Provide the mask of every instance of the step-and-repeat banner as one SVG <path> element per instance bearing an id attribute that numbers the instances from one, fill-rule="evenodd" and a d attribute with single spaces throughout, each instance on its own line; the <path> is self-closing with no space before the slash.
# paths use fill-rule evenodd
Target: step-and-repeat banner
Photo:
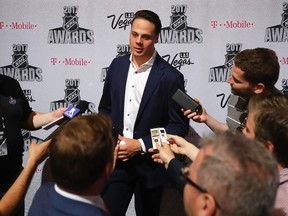
<path id="1" fill-rule="evenodd" d="M 96 112 L 102 91 L 108 66 L 115 57 L 129 53 L 129 38 L 130 24 L 136 11 L 142 9 L 152 10 L 158 14 L 162 21 L 162 28 L 156 49 L 163 58 L 181 72 L 185 76 L 186 89 L 188 94 L 199 99 L 211 115 L 224 122 L 226 115 L 227 101 L 229 96 L 230 86 L 226 83 L 235 54 L 247 48 L 266 47 L 276 50 L 281 68 L 279 80 L 276 87 L 283 91 L 288 91 L 288 3 L 281 0 L 256 0 L 252 1 L 230 0 L 180 0 L 176 1 L 170 0 L 111 0 L 107 1 L 89 0 L 27 0 L 23 1 L 15 0 L 1 0 L 0 13 L 0 73 L 17 79 L 20 83 L 26 96 L 34 110 L 44 112 L 53 111 L 60 107 L 66 107 L 71 104 L 76 104 L 81 100 L 89 101 L 89 107 L 86 113 Z M 31 140 L 43 141 L 55 128 L 47 131 L 41 130 L 33 132 L 23 131 L 25 143 L 24 149 L 28 150 Z M 191 130 L 187 137 L 191 141 L 210 132 L 206 125 L 190 122 Z M 25 202 L 29 206 L 33 195 L 40 183 L 43 168 L 39 165 Z M 28 157 L 26 152 L 24 158 Z"/>

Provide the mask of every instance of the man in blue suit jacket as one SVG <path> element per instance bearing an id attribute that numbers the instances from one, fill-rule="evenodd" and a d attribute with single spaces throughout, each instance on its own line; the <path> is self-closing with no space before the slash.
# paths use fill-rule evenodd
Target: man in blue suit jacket
<path id="1" fill-rule="evenodd" d="M 185 118 L 181 112 L 181 108 L 170 99 L 177 89 L 184 90 L 184 79 L 182 74 L 163 59 L 159 55 L 156 51 L 154 46 L 158 41 L 159 34 L 161 30 L 161 22 L 157 14 L 151 11 L 145 10 L 135 12 L 135 16 L 131 24 L 130 41 L 130 47 L 132 54 L 116 58 L 112 62 L 107 73 L 102 96 L 99 106 L 99 112 L 108 115 L 111 119 L 114 127 L 119 134 L 118 139 L 120 145 L 116 167 L 104 192 L 103 197 L 106 204 L 112 215 L 125 215 L 133 193 L 135 194 L 135 205 L 137 215 L 159 216 L 160 206 L 163 188 L 166 178 L 166 174 L 164 168 L 153 162 L 151 156 L 147 150 L 152 147 L 150 128 L 164 127 L 168 133 L 176 134 L 180 136 L 186 136 L 189 128 L 189 121 Z"/>
<path id="2" fill-rule="evenodd" d="M 90 114 L 92 115 L 79 116 L 73 119 L 66 124 L 56 136 L 52 138 L 50 146 L 50 165 L 52 175 L 56 183 L 44 183 L 36 193 L 28 213 L 29 216 L 62 216 L 66 215 L 83 216 L 108 216 L 109 213 L 100 195 L 107 181 L 113 167 L 113 151 L 115 144 L 112 134 L 112 125 L 108 117 L 98 114 Z"/>

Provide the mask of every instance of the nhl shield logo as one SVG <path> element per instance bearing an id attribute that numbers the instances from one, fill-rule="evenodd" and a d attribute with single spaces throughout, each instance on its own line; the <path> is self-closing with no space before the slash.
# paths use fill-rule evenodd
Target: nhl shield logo
<path id="1" fill-rule="evenodd" d="M 23 139 L 30 139 L 31 137 L 31 132 L 27 130 L 22 129 L 21 131 Z"/>
<path id="2" fill-rule="evenodd" d="M 80 90 L 76 88 L 76 89 L 71 88 L 67 88 L 66 90 L 65 88 L 65 96 L 64 100 L 69 104 L 77 104 L 80 100 Z"/>
<path id="3" fill-rule="evenodd" d="M 67 15 L 69 16 L 64 16 L 63 18 L 64 22 L 63 25 L 63 29 L 65 29 L 67 31 L 74 31 L 78 30 L 79 27 L 78 18 L 77 16 Z"/>
<path id="4" fill-rule="evenodd" d="M 12 65 L 14 68 L 23 69 L 27 68 L 28 66 L 28 57 L 27 55 L 22 53 L 17 53 L 19 54 L 13 54 L 12 56 L 13 62 L 12 60 Z"/>
<path id="5" fill-rule="evenodd" d="M 179 32 L 185 30 L 187 27 L 187 16 L 183 14 L 177 14 L 179 15 L 174 15 L 170 16 L 171 21 L 170 26 L 170 27 L 173 31 L 177 31 Z"/>
<path id="6" fill-rule="evenodd" d="M 227 53 L 225 56 L 225 62 L 224 66 L 227 68 L 231 68 L 233 64 L 233 59 L 234 61 L 235 54 Z"/>
<path id="7" fill-rule="evenodd" d="M 283 12 L 285 13 L 282 13 L 282 17 L 281 24 L 282 27 L 287 29 L 288 27 L 288 13 L 287 12 Z"/>

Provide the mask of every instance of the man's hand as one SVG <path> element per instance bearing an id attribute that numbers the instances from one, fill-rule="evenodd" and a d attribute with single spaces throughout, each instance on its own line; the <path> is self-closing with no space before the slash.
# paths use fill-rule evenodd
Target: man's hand
<path id="1" fill-rule="evenodd" d="M 38 144 L 34 141 L 33 140 L 29 148 L 29 157 L 27 163 L 31 163 L 36 166 L 46 159 L 49 154 L 49 147 L 51 140 L 48 140 L 48 141 Z"/>
<path id="2" fill-rule="evenodd" d="M 178 154 L 185 155 L 191 159 L 191 160 L 195 160 L 196 157 L 199 151 L 199 149 L 191 143 L 190 143 L 183 138 L 179 136 L 175 135 L 167 134 L 167 137 L 170 143 L 171 149 L 175 154 Z"/>
<path id="3" fill-rule="evenodd" d="M 114 167 L 115 169 L 117 159 L 120 146 L 118 143 L 115 147 L 114 152 L 113 166 L 112 170 L 114 170 Z"/>
<path id="4" fill-rule="evenodd" d="M 156 150 L 152 148 L 148 149 L 148 152 L 153 153 L 152 158 L 155 161 L 153 162 L 159 163 L 164 165 L 167 170 L 168 166 L 168 165 L 170 161 L 174 158 L 175 158 L 175 156 L 169 144 L 164 143 L 162 146 L 158 144 L 157 146 L 156 144 L 157 149 L 158 150 Z"/>
<path id="5" fill-rule="evenodd" d="M 141 145 L 139 140 L 134 139 L 126 138 L 120 135 L 118 137 L 118 142 L 120 145 L 118 152 L 118 158 L 125 162 L 126 161 L 130 159 L 134 156 L 140 153 L 141 151 Z"/>
<path id="6" fill-rule="evenodd" d="M 68 108 L 60 108 L 52 112 L 51 113 L 51 121 L 53 121 L 61 117 L 62 116 L 63 116 L 64 111 Z"/>
<path id="7" fill-rule="evenodd" d="M 170 144 L 172 151 L 177 154 L 186 155 L 187 151 L 188 149 L 189 151 L 189 146 L 192 144 L 188 142 L 183 138 L 179 136 L 175 135 L 168 134 L 167 137 L 168 140 Z"/>
<path id="8" fill-rule="evenodd" d="M 41 128 L 42 126 L 47 124 L 57 119 L 62 116 L 66 108 L 60 108 L 52 112 L 43 113 L 39 112 L 34 112 L 36 111 L 31 112 L 28 118 L 23 124 L 22 128 L 24 129 L 31 130 L 35 130 Z"/>
<path id="9" fill-rule="evenodd" d="M 184 116 L 186 116 L 190 119 L 196 122 L 201 123 L 206 123 L 208 116 L 206 109 L 203 107 L 197 98 L 194 98 L 194 100 L 202 106 L 202 110 L 199 113 L 193 112 L 189 109 L 188 110 L 184 110 L 182 107 L 181 111 L 183 112 Z"/>

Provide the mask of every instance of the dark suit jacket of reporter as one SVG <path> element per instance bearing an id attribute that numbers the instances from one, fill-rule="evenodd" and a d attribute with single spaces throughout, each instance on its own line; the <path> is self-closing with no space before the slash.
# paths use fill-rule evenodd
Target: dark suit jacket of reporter
<path id="1" fill-rule="evenodd" d="M 145 144 L 147 150 L 152 147 L 152 142 L 150 132 L 150 128 L 165 127 L 167 133 L 174 134 L 185 137 L 189 129 L 189 120 L 182 114 L 181 109 L 171 98 L 178 88 L 184 90 L 184 78 L 182 74 L 157 54 L 146 84 L 137 116 L 134 127 L 134 139 L 142 138 Z M 130 64 L 129 55 L 125 55 L 114 59 L 109 67 L 106 78 L 103 90 L 103 94 L 98 107 L 99 113 L 106 114 L 111 118 L 113 125 L 121 135 L 123 130 L 124 110 L 124 105 L 126 82 Z M 116 168 L 128 168 L 135 167 L 137 172 L 144 176 L 147 187 L 155 187 L 164 183 L 166 176 L 163 166 L 153 162 L 150 154 L 139 154 L 127 162 L 117 161 Z"/>
<path id="2" fill-rule="evenodd" d="M 91 204 L 86 203 L 70 199 L 63 196 L 57 193 L 54 188 L 54 183 L 50 182 L 46 183 L 39 188 L 34 197 L 30 208 L 27 216 L 65 216 L 69 215 L 78 216 L 109 216 L 109 213 L 106 212 L 98 207 Z"/>

